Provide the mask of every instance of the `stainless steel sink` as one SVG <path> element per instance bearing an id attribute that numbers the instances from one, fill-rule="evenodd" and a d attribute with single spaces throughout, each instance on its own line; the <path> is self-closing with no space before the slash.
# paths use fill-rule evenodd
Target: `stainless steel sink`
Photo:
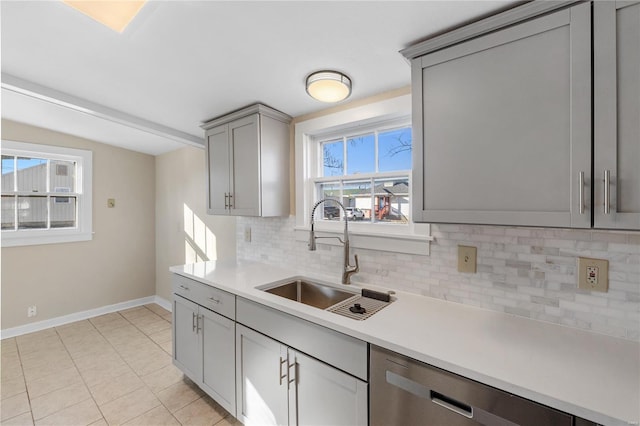
<path id="1" fill-rule="evenodd" d="M 263 291 L 311 306 L 321 309 L 326 309 L 336 304 L 352 297 L 358 293 L 342 290 L 326 285 L 301 279 L 293 281 L 289 281 L 267 288 L 261 288 Z"/>

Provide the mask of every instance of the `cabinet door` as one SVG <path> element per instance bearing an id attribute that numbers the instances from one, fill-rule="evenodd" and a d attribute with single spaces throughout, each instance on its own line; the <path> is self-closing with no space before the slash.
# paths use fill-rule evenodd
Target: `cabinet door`
<path id="1" fill-rule="evenodd" d="M 174 295 L 173 308 L 173 354 L 174 364 L 180 368 L 187 376 L 197 383 L 201 383 L 202 365 L 202 349 L 200 343 L 200 337 L 198 333 L 198 305 L 177 295 Z"/>
<path id="2" fill-rule="evenodd" d="M 237 417 L 244 425 L 284 425 L 288 424 L 287 378 L 286 374 L 287 362 L 287 348 L 274 340 L 238 324 L 236 328 L 237 407 Z"/>
<path id="3" fill-rule="evenodd" d="M 412 66 L 414 141 L 414 220 L 429 222 L 578 227 L 591 227 L 590 202 L 591 139 L 591 40 L 590 4 L 586 3 L 545 16 L 415 59 Z"/>
<path id="4" fill-rule="evenodd" d="M 330 425 L 363 426 L 368 425 L 367 400 L 368 388 L 366 383 L 330 366 L 296 351 L 289 350 L 289 372 L 290 380 L 295 380 L 295 386 L 290 386 L 289 393 L 289 404 L 296 409 L 290 409 L 290 423 L 298 425 Z"/>
<path id="5" fill-rule="evenodd" d="M 229 214 L 228 201 L 230 172 L 229 161 L 229 133 L 227 125 L 223 125 L 207 131 L 207 150 L 206 154 L 208 175 L 207 210 L 209 214 L 225 215 Z"/>
<path id="6" fill-rule="evenodd" d="M 594 134 L 594 226 L 599 228 L 640 229 L 640 2 L 594 2 Z"/>
<path id="7" fill-rule="evenodd" d="M 231 205 L 231 214 L 242 216 L 259 216 L 261 203 L 260 178 L 260 153 L 259 118 L 258 113 L 245 118 L 237 120 L 229 124 L 230 155 L 231 169 L 230 191 L 232 196 Z"/>
<path id="8" fill-rule="evenodd" d="M 235 367 L 235 323 L 231 320 L 204 308 L 200 307 L 201 333 L 203 352 L 202 388 L 215 400 L 232 415 L 236 416 Z"/>

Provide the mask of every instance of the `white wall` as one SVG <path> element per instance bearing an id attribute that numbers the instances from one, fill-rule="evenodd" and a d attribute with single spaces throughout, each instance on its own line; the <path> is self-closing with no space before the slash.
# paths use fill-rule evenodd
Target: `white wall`
<path id="1" fill-rule="evenodd" d="M 211 216 L 206 214 L 206 189 L 205 150 L 193 147 L 187 147 L 156 157 L 156 295 L 171 301 L 171 289 L 169 267 L 198 261 L 234 258 L 236 253 L 236 243 L 235 239 L 236 225 L 235 217 Z"/>
<path id="2" fill-rule="evenodd" d="M 76 137 L 10 121 L 2 120 L 2 139 L 62 146 L 93 151 L 93 241 L 3 248 L 2 253 L 1 291 L 2 329 L 10 328 L 121 302 L 154 295 L 155 291 L 155 184 L 154 157 Z M 37 317 L 27 318 L 27 308 L 36 304 L 38 313 Z M 116 208 L 107 209 L 107 198 L 116 198 Z"/>

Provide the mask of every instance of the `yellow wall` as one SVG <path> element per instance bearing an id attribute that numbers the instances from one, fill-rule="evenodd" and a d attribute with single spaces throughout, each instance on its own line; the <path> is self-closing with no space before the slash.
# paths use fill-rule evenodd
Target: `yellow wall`
<path id="1" fill-rule="evenodd" d="M 169 267 L 197 261 L 236 258 L 236 217 L 206 215 L 206 194 L 205 149 L 186 147 L 156 157 L 156 295 L 171 301 L 171 289 Z"/>
<path id="2" fill-rule="evenodd" d="M 2 139 L 69 147 L 93 151 L 93 226 L 94 236 L 92 241 L 3 248 L 1 254 L 1 328 L 5 329 L 148 296 L 155 295 L 155 170 L 155 161 L 153 156 L 143 154 L 19 123 L 2 120 Z M 37 305 L 37 317 L 27 318 L 27 307 L 31 305 Z M 116 208 L 107 209 L 107 198 L 116 198 Z"/>

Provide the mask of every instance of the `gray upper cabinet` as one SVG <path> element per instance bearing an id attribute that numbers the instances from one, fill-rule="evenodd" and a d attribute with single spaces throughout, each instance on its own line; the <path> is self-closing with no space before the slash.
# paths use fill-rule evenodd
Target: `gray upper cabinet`
<path id="1" fill-rule="evenodd" d="M 413 154 L 414 221 L 421 222 L 465 223 L 589 228 L 591 221 L 591 4 L 585 3 L 539 17 L 412 59 L 414 149 Z"/>
<path id="2" fill-rule="evenodd" d="M 598 228 L 623 229 L 640 229 L 640 2 L 611 2 L 594 2 L 594 226 Z"/>
<path id="3" fill-rule="evenodd" d="M 201 125 L 205 131 L 208 180 L 207 209 L 209 214 L 245 216 L 287 216 L 289 212 L 289 124 L 292 117 L 261 104 L 256 104 L 223 116 L 213 119 Z"/>

